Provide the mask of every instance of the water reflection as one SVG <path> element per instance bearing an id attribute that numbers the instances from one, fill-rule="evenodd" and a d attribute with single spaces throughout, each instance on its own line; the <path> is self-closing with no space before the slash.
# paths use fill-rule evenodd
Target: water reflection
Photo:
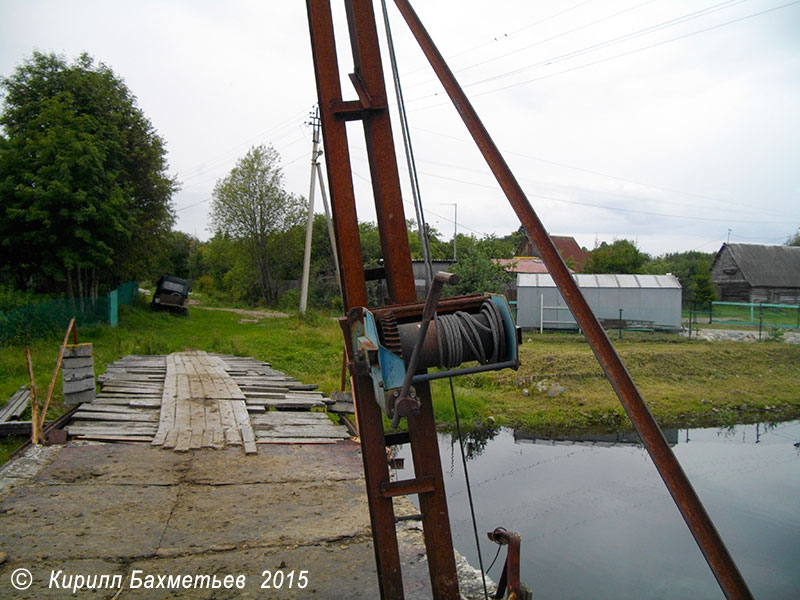
<path id="1" fill-rule="evenodd" d="M 599 435 L 547 438 L 504 429 L 474 436 L 469 467 L 480 532 L 503 526 L 522 533 L 523 577 L 538 598 L 722 598 L 721 592 L 647 454 L 635 438 Z M 790 598 L 800 589 L 800 455 L 800 421 L 791 423 L 742 425 L 731 428 L 682 429 L 664 432 L 757 599 Z M 457 438 L 445 433 L 440 438 L 454 543 L 459 551 L 477 565 Z M 484 557 L 497 550 L 487 539 L 482 549 Z M 408 460 L 406 471 L 413 470 Z"/>
<path id="2" fill-rule="evenodd" d="M 577 436 L 546 437 L 520 430 L 513 430 L 514 442 L 521 443 L 576 445 L 606 446 L 627 445 L 641 445 L 641 440 L 636 433 L 589 433 Z M 675 429 L 662 430 L 669 445 L 674 447 L 678 442 L 679 430 Z"/>

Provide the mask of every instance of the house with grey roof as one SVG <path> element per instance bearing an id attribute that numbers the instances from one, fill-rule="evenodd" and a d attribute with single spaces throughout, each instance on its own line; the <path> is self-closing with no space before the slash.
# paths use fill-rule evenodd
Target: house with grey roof
<path id="1" fill-rule="evenodd" d="M 724 244 L 716 255 L 710 274 L 715 285 L 718 299 L 722 301 L 787 304 L 800 305 L 800 246 L 778 246 L 747 244 Z"/>

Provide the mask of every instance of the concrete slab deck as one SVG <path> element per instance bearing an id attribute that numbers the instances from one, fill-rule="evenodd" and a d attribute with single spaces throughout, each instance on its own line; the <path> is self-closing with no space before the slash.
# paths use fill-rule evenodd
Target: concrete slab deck
<path id="1" fill-rule="evenodd" d="M 144 444 L 107 443 L 72 441 L 62 448 L 32 448 L 19 460 L 0 469 L 0 552 L 8 556 L 0 568 L 0 597 L 50 599 L 85 597 L 97 599 L 208 598 L 370 598 L 379 598 L 359 444 L 350 441 L 321 445 L 259 445 L 257 455 L 245 456 L 239 448 L 205 449 L 178 454 Z M 429 598 L 430 594 L 421 533 L 412 522 L 399 529 L 407 598 Z M 243 589 L 182 588 L 131 589 L 134 572 L 142 582 L 146 576 L 190 576 L 242 577 Z M 62 587 L 79 583 L 76 576 L 110 575 L 105 581 L 124 581 L 122 588 L 68 591 Z M 11 576 L 25 568 L 32 574 L 32 586 L 22 591 L 11 586 Z M 398 514 L 417 512 L 408 501 L 398 503 Z M 469 598 L 475 596 L 475 573 L 471 573 Z"/>

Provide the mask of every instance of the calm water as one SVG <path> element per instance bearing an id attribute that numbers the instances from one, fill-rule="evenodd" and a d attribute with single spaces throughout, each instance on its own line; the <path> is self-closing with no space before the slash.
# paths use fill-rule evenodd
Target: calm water
<path id="1" fill-rule="evenodd" d="M 580 598 L 723 598 L 721 591 L 644 448 L 627 440 L 577 440 L 562 442 L 538 439 L 516 439 L 513 430 L 502 430 L 482 448 L 480 442 L 468 464 L 485 565 L 490 563 L 498 548 L 484 534 L 498 525 L 522 533 L 522 579 L 531 587 L 537 600 Z M 800 421 L 767 426 L 745 425 L 729 429 L 671 430 L 665 434 L 757 599 L 800 598 L 800 448 Z M 478 566 L 458 441 L 441 434 L 439 439 L 455 547 L 474 565 Z M 406 458 L 406 470 L 396 472 L 403 479 L 414 475 L 407 447 L 399 453 Z M 498 581 L 505 554 L 504 549 L 489 575 Z"/>

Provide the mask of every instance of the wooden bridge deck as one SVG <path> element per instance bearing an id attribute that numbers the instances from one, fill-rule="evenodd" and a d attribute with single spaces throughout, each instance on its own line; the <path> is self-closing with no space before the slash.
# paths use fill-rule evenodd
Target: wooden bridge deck
<path id="1" fill-rule="evenodd" d="M 143 442 L 180 452 L 192 449 L 242 446 L 247 454 L 256 453 L 256 443 L 283 443 L 332 442 L 349 438 L 346 428 L 332 423 L 324 412 L 311 412 L 311 409 L 324 409 L 329 401 L 311 384 L 304 384 L 272 368 L 270 364 L 256 359 L 193 351 L 151 356 L 127 356 L 112 364 L 98 380 L 102 387 L 94 403 L 82 405 L 65 428 L 72 437 L 102 441 Z"/>

